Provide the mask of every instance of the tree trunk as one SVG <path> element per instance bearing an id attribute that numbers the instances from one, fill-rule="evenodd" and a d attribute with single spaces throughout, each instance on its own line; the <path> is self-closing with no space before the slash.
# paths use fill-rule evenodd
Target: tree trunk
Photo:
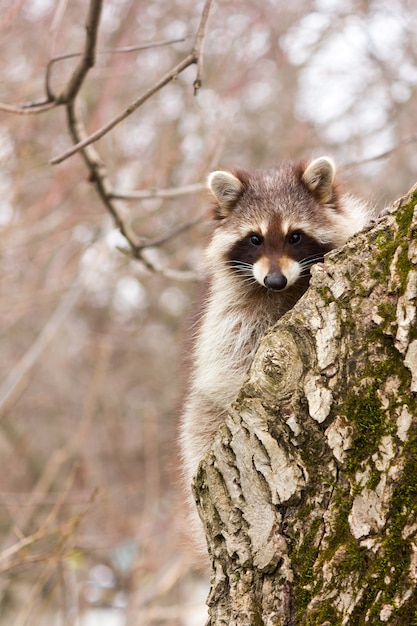
<path id="1" fill-rule="evenodd" d="M 209 625 L 327 626 L 372 624 L 417 625 L 417 334 L 416 311 L 417 285 L 417 186 L 395 205 L 395 211 L 327 257 L 324 265 L 313 267 L 310 291 L 264 338 L 245 384 L 200 468 L 194 483 L 195 497 L 205 526 L 212 565 L 212 583 L 209 599 Z"/>

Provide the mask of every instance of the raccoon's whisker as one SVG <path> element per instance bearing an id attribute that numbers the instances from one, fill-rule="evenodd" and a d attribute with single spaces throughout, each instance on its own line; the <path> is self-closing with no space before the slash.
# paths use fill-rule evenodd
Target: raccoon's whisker
<path id="1" fill-rule="evenodd" d="M 228 264 L 230 266 L 233 268 L 243 268 L 252 270 L 252 265 L 248 263 L 241 261 L 229 261 Z"/>
<path id="2" fill-rule="evenodd" d="M 300 264 L 300 267 L 301 271 L 310 271 L 311 267 L 317 263 L 319 262 L 317 261 L 314 262 L 306 264 Z"/>
<path id="3" fill-rule="evenodd" d="M 239 279 L 245 282 L 252 282 L 256 283 L 257 282 L 252 273 L 247 271 L 239 271 L 239 270 L 235 272 L 239 277 Z"/>
<path id="4" fill-rule="evenodd" d="M 239 273 L 239 278 L 246 282 L 252 282 L 256 283 L 257 282 L 255 278 L 252 273 Z"/>
<path id="5" fill-rule="evenodd" d="M 299 277 L 311 276 L 311 267 L 307 267 L 305 268 L 301 268 L 300 270 Z"/>
<path id="6" fill-rule="evenodd" d="M 305 267 L 310 266 L 318 262 L 323 262 L 323 255 L 312 255 L 311 257 L 307 257 L 301 260 L 300 262 L 300 266 Z"/>
<path id="7" fill-rule="evenodd" d="M 306 269 L 310 269 L 312 265 L 317 264 L 315 263 L 323 262 L 323 257 L 321 256 L 322 257 L 318 257 L 307 260 L 304 260 L 299 263 L 300 267 L 302 270 Z"/>
<path id="8" fill-rule="evenodd" d="M 254 277 L 252 273 L 247 271 L 242 270 L 238 270 L 234 273 L 238 274 L 241 278 L 247 278 L 254 279 Z"/>
<path id="9" fill-rule="evenodd" d="M 313 259 L 323 259 L 323 253 L 319 253 L 321 254 L 316 254 L 308 256 L 303 258 L 302 261 L 307 261 Z"/>
<path id="10" fill-rule="evenodd" d="M 252 268 L 253 270 L 252 265 L 243 263 L 231 263 L 230 266 L 232 270 L 236 273 L 240 274 L 243 276 L 253 277 Z"/>
<path id="11" fill-rule="evenodd" d="M 234 265 L 230 267 L 235 270 L 238 271 L 252 272 L 252 266 L 244 266 L 238 265 Z"/>

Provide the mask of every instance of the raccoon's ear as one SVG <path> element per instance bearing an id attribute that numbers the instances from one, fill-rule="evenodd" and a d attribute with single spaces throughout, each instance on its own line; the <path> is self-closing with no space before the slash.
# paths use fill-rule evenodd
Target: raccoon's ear
<path id="1" fill-rule="evenodd" d="M 235 176 L 229 172 L 225 171 L 214 171 L 208 176 L 207 183 L 208 187 L 213 195 L 218 205 L 218 212 L 220 217 L 227 217 L 230 213 L 234 205 L 243 189 L 243 183 Z"/>
<path id="2" fill-rule="evenodd" d="M 302 175 L 302 179 L 313 195 L 317 196 L 321 202 L 326 202 L 331 199 L 333 192 L 333 184 L 335 173 L 335 165 L 331 158 L 325 156 L 313 160 L 307 167 Z"/>

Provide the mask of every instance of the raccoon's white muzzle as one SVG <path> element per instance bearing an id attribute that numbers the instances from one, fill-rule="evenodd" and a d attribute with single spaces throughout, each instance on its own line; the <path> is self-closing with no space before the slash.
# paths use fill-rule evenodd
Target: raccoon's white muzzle
<path id="1" fill-rule="evenodd" d="M 279 264 L 270 264 L 266 258 L 259 259 L 253 266 L 253 273 L 254 277 L 259 284 L 269 289 L 280 291 L 285 290 L 296 282 L 300 275 L 301 271 L 299 263 L 292 259 L 286 257 L 281 259 Z"/>

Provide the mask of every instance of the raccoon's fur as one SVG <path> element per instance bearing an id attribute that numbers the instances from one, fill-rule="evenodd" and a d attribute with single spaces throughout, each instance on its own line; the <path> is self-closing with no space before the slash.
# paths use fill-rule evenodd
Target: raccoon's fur
<path id="1" fill-rule="evenodd" d="M 334 183 L 335 167 L 330 157 L 320 157 L 306 165 L 299 162 L 284 163 L 273 169 L 262 171 L 215 171 L 208 176 L 208 186 L 215 200 L 215 228 L 205 254 L 205 277 L 207 288 L 194 341 L 188 393 L 184 405 L 180 430 L 180 439 L 184 478 L 189 488 L 199 463 L 204 457 L 229 406 L 235 400 L 263 333 L 295 304 L 307 289 L 311 265 L 322 260 L 325 253 L 345 243 L 348 238 L 362 229 L 369 220 L 369 210 L 364 203 L 348 195 L 340 195 Z"/>

